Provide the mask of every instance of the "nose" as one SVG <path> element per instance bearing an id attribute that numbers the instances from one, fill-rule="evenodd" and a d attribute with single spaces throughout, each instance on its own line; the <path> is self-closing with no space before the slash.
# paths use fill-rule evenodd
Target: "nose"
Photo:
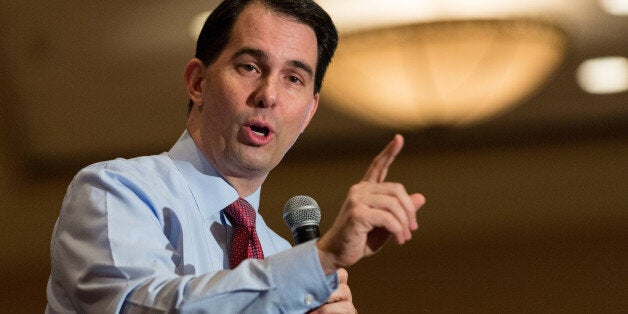
<path id="1" fill-rule="evenodd" d="M 270 76 L 260 80 L 255 96 L 254 101 L 255 106 L 259 108 L 271 108 L 275 106 L 277 101 L 277 92 L 278 94 L 277 84 Z"/>

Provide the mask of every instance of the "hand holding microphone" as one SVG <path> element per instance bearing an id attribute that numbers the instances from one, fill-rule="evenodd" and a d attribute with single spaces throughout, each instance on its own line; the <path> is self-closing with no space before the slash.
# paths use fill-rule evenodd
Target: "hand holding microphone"
<path id="1" fill-rule="evenodd" d="M 314 199 L 308 196 L 299 195 L 293 197 L 288 200 L 284 207 L 283 216 L 285 222 L 291 230 L 293 235 L 295 245 L 297 245 L 320 237 L 319 225 L 321 218 L 321 213 L 320 208 Z M 309 314 L 336 313 L 357 313 L 352 302 L 352 294 L 348 284 L 348 272 L 341 268 L 337 270 L 338 276 L 338 287 L 331 295 L 327 303 L 320 307 L 307 313 Z"/>

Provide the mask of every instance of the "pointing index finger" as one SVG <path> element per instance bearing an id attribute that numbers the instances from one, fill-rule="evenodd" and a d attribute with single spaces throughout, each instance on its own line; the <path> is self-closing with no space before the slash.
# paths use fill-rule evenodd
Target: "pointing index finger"
<path id="1" fill-rule="evenodd" d="M 388 144 L 374 159 L 362 180 L 370 182 L 379 183 L 384 182 L 385 178 L 386 178 L 389 166 L 390 166 L 403 147 L 404 141 L 403 137 L 397 133 L 392 140 Z"/>

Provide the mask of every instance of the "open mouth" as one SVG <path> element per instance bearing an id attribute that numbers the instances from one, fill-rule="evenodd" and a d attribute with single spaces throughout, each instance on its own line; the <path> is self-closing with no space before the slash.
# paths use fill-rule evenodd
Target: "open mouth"
<path id="1" fill-rule="evenodd" d="M 262 136 L 268 136 L 270 132 L 269 128 L 263 126 L 255 125 L 250 125 L 250 127 L 251 131 L 257 135 Z"/>

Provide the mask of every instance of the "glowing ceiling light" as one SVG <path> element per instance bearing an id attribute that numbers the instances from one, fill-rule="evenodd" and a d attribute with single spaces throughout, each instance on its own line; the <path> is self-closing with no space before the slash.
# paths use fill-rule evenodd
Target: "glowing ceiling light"
<path id="1" fill-rule="evenodd" d="M 576 74 L 577 80 L 581 88 L 586 91 L 593 94 L 606 94 L 622 92 L 628 90 L 628 59 L 618 56 L 611 56 L 585 60 L 579 67 Z"/>
<path id="2" fill-rule="evenodd" d="M 529 0 L 525 1 L 515 0 L 419 0 L 318 0 L 317 3 L 327 11 L 335 22 L 340 33 L 359 31 L 367 29 L 420 22 L 426 22 L 444 20 L 475 19 L 485 19 L 523 16 L 533 14 L 545 14 L 553 12 L 563 12 L 573 7 L 572 0 Z"/>
<path id="3" fill-rule="evenodd" d="M 600 3 L 603 9 L 609 13 L 615 15 L 628 15 L 628 0 L 600 0 Z"/>
<path id="4" fill-rule="evenodd" d="M 538 88 L 561 62 L 565 52 L 566 39 L 563 32 L 553 25 L 531 20 L 472 20 L 462 21 L 437 22 L 400 26 L 355 33 L 345 36 L 340 40 L 337 52 L 329 68 L 322 96 L 339 110 L 368 121 L 398 129 L 409 129 L 437 125 L 463 125 L 480 121 L 514 106 Z"/>

